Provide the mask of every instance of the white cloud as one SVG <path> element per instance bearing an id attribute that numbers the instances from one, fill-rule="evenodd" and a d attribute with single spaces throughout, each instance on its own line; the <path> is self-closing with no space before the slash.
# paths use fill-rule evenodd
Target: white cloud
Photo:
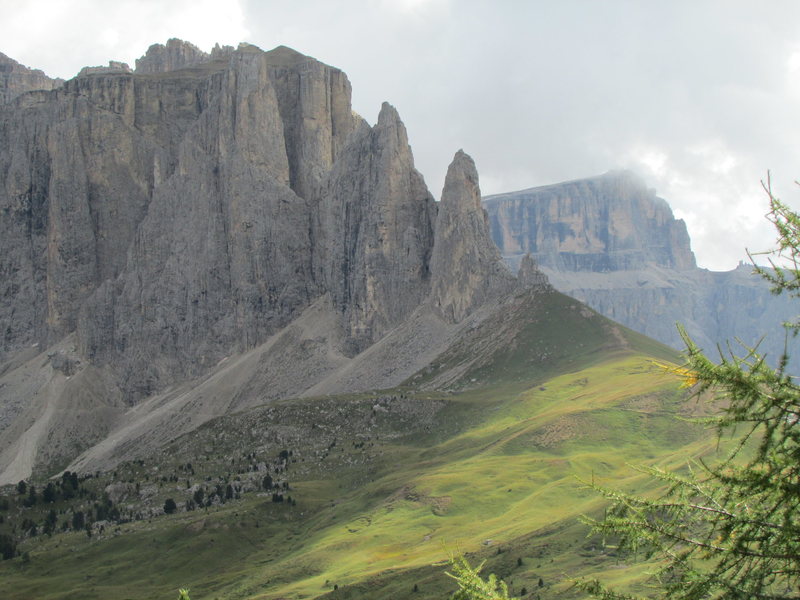
<path id="1" fill-rule="evenodd" d="M 173 36 L 185 39 L 208 51 L 216 42 L 235 44 L 250 37 L 241 4 L 235 1 L 201 0 L 173 0 L 166 2 L 155 0 L 118 0 L 114 2 L 98 2 L 94 0 L 28 0 L 24 3 L 3 1 L 0 5 L 0 12 L 4 17 L 0 23 L 1 51 L 28 66 L 44 69 L 49 75 L 67 78 L 74 76 L 82 66 L 106 64 L 110 60 L 120 60 L 132 64 L 152 43 L 163 43 Z"/>
<path id="2" fill-rule="evenodd" d="M 724 143 L 718 140 L 713 140 L 700 143 L 690 146 L 687 150 L 688 155 L 694 160 L 704 169 L 706 169 L 717 175 L 727 175 L 742 162 Z"/>
<path id="3" fill-rule="evenodd" d="M 667 172 L 667 167 L 668 157 L 666 153 L 656 149 L 641 149 L 634 152 L 634 156 L 633 160 L 642 166 L 653 176 L 657 178 L 664 178 Z"/>
<path id="4" fill-rule="evenodd" d="M 383 9 L 407 14 L 409 13 L 418 15 L 445 8 L 450 4 L 450 0 L 383 0 L 380 4 Z"/>
<path id="5" fill-rule="evenodd" d="M 794 49 L 790 53 L 786 63 L 786 85 L 790 94 L 796 97 L 800 97 L 800 49 Z"/>

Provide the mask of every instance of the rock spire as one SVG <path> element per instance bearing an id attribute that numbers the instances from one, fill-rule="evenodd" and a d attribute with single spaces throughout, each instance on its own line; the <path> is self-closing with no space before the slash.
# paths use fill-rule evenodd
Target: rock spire
<path id="1" fill-rule="evenodd" d="M 481 205 L 481 198 L 476 167 L 471 157 L 459 149 L 448 168 L 436 222 L 434 249 L 431 262 L 432 282 L 432 301 L 445 317 L 453 322 L 459 322 L 480 304 L 508 292 L 513 286 L 514 278 L 503 263 L 499 251 L 490 238 L 488 226 L 488 218 Z"/>

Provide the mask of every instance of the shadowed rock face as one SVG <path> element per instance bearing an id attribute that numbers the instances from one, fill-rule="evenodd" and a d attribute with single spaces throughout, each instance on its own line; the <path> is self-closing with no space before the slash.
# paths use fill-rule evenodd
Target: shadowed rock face
<path id="1" fill-rule="evenodd" d="M 459 151 L 449 170 L 440 211 L 414 166 L 406 131 L 395 109 L 385 103 L 374 128 L 352 113 L 348 78 L 340 71 L 283 46 L 266 53 L 250 45 L 204 53 L 186 42 L 171 39 L 166 46 L 153 45 L 134 71 L 86 71 L 54 92 L 25 96 L 25 102 L 0 108 L 0 172 L 7 174 L 0 183 L 0 294 L 1 351 L 8 353 L 37 342 L 45 347 L 75 331 L 77 352 L 95 365 L 111 367 L 131 402 L 166 385 L 204 372 L 228 355 L 254 347 L 284 327 L 319 298 L 326 297 L 341 324 L 340 351 L 350 357 L 369 347 L 430 299 L 450 322 L 457 322 L 486 301 L 509 291 L 514 284 L 489 236 L 472 159 Z"/>
<path id="2" fill-rule="evenodd" d="M 0 108 L 0 399 L 0 481 L 17 481 L 44 463 L 74 458 L 78 451 L 99 442 L 98 457 L 127 456 L 140 447 L 157 445 L 229 411 L 281 397 L 369 390 L 403 383 L 490 314 L 511 291 L 518 302 L 529 295 L 524 289 L 547 289 L 546 279 L 531 261 L 519 286 L 490 239 L 473 160 L 460 151 L 450 166 L 441 204 L 437 205 L 414 166 L 406 131 L 395 108 L 385 103 L 373 128 L 352 112 L 350 83 L 342 72 L 283 46 L 266 53 L 248 44 L 204 53 L 185 41 L 152 46 L 133 72 L 119 64 L 87 69 L 57 90 L 26 93 Z M 125 408 L 146 398 L 133 412 Z"/>
<path id="3" fill-rule="evenodd" d="M 6 175 L 0 185 L 1 290 L 5 300 L 0 310 L 2 351 L 10 351 L 35 342 L 47 344 L 77 330 L 80 351 L 98 364 L 114 364 L 139 394 L 176 376 L 198 373 L 230 352 L 252 345 L 285 324 L 321 292 L 312 272 L 311 229 L 318 199 L 315 195 L 356 124 L 350 108 L 350 86 L 344 73 L 285 48 L 268 54 L 249 46 L 231 53 L 228 60 L 207 61 L 197 68 L 165 71 L 172 66 L 185 67 L 185 47 L 169 42 L 165 51 L 173 58 L 150 70 L 156 74 L 92 73 L 75 78 L 53 93 L 27 98 L 25 104 L 0 108 L 0 168 Z"/>
<path id="4" fill-rule="evenodd" d="M 490 217 L 492 235 L 511 267 L 516 269 L 527 251 L 536 257 L 550 281 L 557 289 L 583 301 L 601 313 L 634 329 L 679 349 L 685 348 L 675 325 L 680 322 L 699 345 L 714 354 L 716 346 L 738 338 L 753 346 L 764 334 L 768 334 L 759 348 L 774 359 L 783 351 L 784 337 L 779 323 L 795 318 L 795 311 L 789 298 L 769 295 L 768 286 L 745 265 L 729 272 L 715 273 L 697 268 L 683 221 L 675 220 L 667 203 L 648 190 L 641 180 L 628 172 L 612 172 L 602 176 L 487 197 L 483 201 Z M 733 350 L 740 354 L 744 350 L 734 342 Z"/>
<path id="5" fill-rule="evenodd" d="M 478 306 L 488 300 L 509 292 L 514 284 L 514 278 L 504 265 L 498 249 L 489 236 L 487 216 L 481 205 L 477 171 L 471 158 L 459 149 L 448 169 L 436 223 L 436 234 L 434 251 L 431 263 L 433 278 L 432 302 L 445 317 L 453 322 L 458 322 Z"/>
<path id="6" fill-rule="evenodd" d="M 361 124 L 323 185 L 313 232 L 318 251 L 314 253 L 316 278 L 330 294 L 336 309 L 342 313 L 349 344 L 348 353 L 357 353 L 370 345 L 409 316 L 427 296 L 430 288 L 430 259 L 434 241 L 433 229 L 436 212 L 436 205 L 421 176 L 415 169 L 405 129 L 394 107 L 384 102 L 375 128 Z"/>

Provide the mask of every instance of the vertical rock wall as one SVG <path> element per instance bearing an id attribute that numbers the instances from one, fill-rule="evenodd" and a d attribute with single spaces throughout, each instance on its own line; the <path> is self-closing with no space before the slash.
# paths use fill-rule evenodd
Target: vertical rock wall
<path id="1" fill-rule="evenodd" d="M 56 91 L 27 94 L 21 102 L 0 107 L 0 241 L 2 353 L 38 342 L 48 345 L 75 331 L 78 351 L 94 365 L 111 367 L 131 402 L 166 385 L 205 372 L 228 355 L 253 347 L 284 327 L 316 300 L 325 297 L 341 327 L 340 352 L 353 357 L 405 321 L 419 306 L 431 301 L 448 321 L 457 322 L 485 302 L 512 289 L 513 281 L 490 240 L 473 162 L 460 151 L 451 165 L 440 211 L 415 167 L 405 128 L 394 108 L 385 103 L 373 128 L 352 112 L 350 83 L 342 72 L 283 46 L 267 53 L 248 45 L 204 53 L 186 42 L 174 41 L 151 47 L 133 72 L 122 69 L 87 70 Z"/>
<path id="2" fill-rule="evenodd" d="M 357 353 L 376 341 L 390 329 L 401 323 L 427 296 L 430 286 L 430 266 L 436 205 L 421 176 L 415 169 L 405 129 L 396 110 L 384 102 L 375 128 L 361 124 L 324 184 L 313 230 L 316 245 L 315 266 L 318 279 L 330 294 L 336 308 L 343 315 L 350 354 Z"/>
<path id="3" fill-rule="evenodd" d="M 646 187 L 642 180 L 630 172 L 618 171 L 597 177 L 486 197 L 484 203 L 490 217 L 493 238 L 506 256 L 520 258 L 528 252 L 545 268 L 568 271 L 609 271 L 637 269 L 650 264 L 681 270 L 696 268 L 684 221 L 675 219 L 667 203 Z"/>
<path id="4" fill-rule="evenodd" d="M 80 349 L 96 363 L 113 365 L 144 394 L 158 383 L 202 371 L 226 354 L 259 343 L 320 294 L 311 268 L 311 226 L 318 199 L 315 195 L 353 129 L 349 83 L 342 72 L 283 47 L 267 54 L 251 46 L 209 57 L 192 46 L 172 40 L 164 47 L 151 48 L 138 66 L 140 72 L 86 72 L 52 93 L 27 94 L 24 102 L 0 106 L 0 236 L 4 247 L 0 256 L 2 353 L 36 342 L 49 343 L 77 329 Z"/>

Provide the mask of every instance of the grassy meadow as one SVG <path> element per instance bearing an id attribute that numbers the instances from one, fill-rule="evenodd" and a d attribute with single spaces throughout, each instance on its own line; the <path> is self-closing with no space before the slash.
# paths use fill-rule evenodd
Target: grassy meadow
<path id="1" fill-rule="evenodd" d="M 631 465 L 658 465 L 680 470 L 689 458 L 717 452 L 713 433 L 679 418 L 702 410 L 695 400 L 688 400 L 677 379 L 652 361 L 679 360 L 676 353 L 599 317 L 586 319 L 575 303 L 555 294 L 543 301 L 550 317 L 527 323 L 509 343 L 468 372 L 460 389 L 423 392 L 418 384 L 367 394 L 280 401 L 215 420 L 178 439 L 153 458 L 125 464 L 86 483 L 107 491 L 122 482 L 151 490 L 146 510 L 124 493 L 116 502 L 124 511 L 145 513 L 127 523 L 111 524 L 90 537 L 83 532 L 69 531 L 22 540 L 19 550 L 26 556 L 0 562 L 0 597 L 12 599 L 148 599 L 177 597 L 178 587 L 190 588 L 192 600 L 248 598 L 267 600 L 312 598 L 357 599 L 446 598 L 456 585 L 443 574 L 449 552 L 465 552 L 471 560 L 487 560 L 486 570 L 506 579 L 515 597 L 564 599 L 581 597 L 570 585 L 574 577 L 591 576 L 635 590 L 645 585 L 647 567 L 632 557 L 617 556 L 612 542 L 589 537 L 578 516 L 602 514 L 603 501 L 585 482 L 643 491 L 651 483 Z M 189 510 L 181 509 L 197 485 L 211 486 L 234 481 L 243 491 L 235 499 Z M 293 501 L 274 503 L 271 495 L 246 481 L 260 481 L 264 466 L 265 462 Z M 469 339 L 440 360 L 456 363 L 471 351 Z M 168 516 L 159 508 L 167 497 L 175 498 L 179 511 Z M 60 519 L 69 519 L 71 508 L 56 504 Z"/>

